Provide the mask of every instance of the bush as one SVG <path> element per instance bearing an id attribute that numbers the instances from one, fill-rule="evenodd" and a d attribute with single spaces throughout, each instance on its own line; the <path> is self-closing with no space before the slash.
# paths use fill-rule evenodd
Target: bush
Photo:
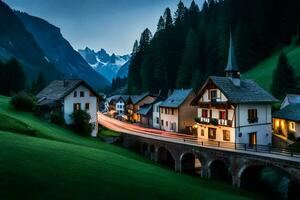
<path id="1" fill-rule="evenodd" d="M 51 124 L 52 123 L 57 125 L 61 125 L 60 126 L 65 124 L 64 118 L 63 117 L 60 112 L 56 111 L 54 113 L 53 111 L 50 115 Z"/>
<path id="2" fill-rule="evenodd" d="M 32 96 L 23 92 L 21 92 L 12 96 L 10 103 L 15 109 L 25 111 L 30 111 L 30 112 L 34 110 L 36 106 L 36 102 L 35 97 Z"/>
<path id="3" fill-rule="evenodd" d="M 72 127 L 74 131 L 83 136 L 90 136 L 91 133 L 94 127 L 92 126 L 94 125 L 89 122 L 91 118 L 91 117 L 86 111 L 82 110 L 76 110 L 78 111 L 74 111 L 71 116 L 73 120 L 73 122 Z"/>

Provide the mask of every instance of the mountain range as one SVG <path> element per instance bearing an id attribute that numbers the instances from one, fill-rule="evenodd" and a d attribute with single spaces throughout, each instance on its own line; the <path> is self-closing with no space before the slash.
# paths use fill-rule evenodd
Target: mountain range
<path id="1" fill-rule="evenodd" d="M 43 73 L 49 83 L 50 81 L 55 79 L 68 78 L 78 78 L 84 80 L 97 90 L 102 90 L 107 88 L 111 84 L 104 77 L 99 74 L 82 58 L 78 52 L 74 50 L 70 44 L 62 35 L 59 28 L 40 18 L 29 15 L 29 14 L 13 10 L 7 5 L 0 0 L 0 61 L 5 62 L 12 57 L 16 58 L 22 65 L 24 72 L 26 73 L 28 87 L 35 80 L 39 73 Z"/>
<path id="2" fill-rule="evenodd" d="M 128 73 L 128 69 L 130 61 L 130 55 L 117 55 L 113 53 L 111 55 L 106 52 L 106 50 L 102 49 L 98 51 L 93 50 L 87 47 L 84 49 L 79 49 L 78 51 L 81 55 L 91 67 L 95 69 L 98 73 L 105 77 L 105 78 L 111 82 L 112 82 L 112 79 L 118 77 L 123 78 L 127 77 Z"/>

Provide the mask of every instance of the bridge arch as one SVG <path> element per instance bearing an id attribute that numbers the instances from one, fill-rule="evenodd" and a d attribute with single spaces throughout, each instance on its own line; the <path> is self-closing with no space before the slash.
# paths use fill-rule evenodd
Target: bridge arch
<path id="1" fill-rule="evenodd" d="M 300 189 L 299 183 L 288 170 L 270 163 L 258 162 L 259 163 L 253 162 L 255 163 L 249 163 L 244 166 L 240 169 L 238 174 L 240 187 L 247 190 L 260 192 L 267 193 L 275 198 L 286 199 L 294 199 Z"/>
<path id="2" fill-rule="evenodd" d="M 204 166 L 205 161 L 203 157 L 196 154 L 192 152 L 185 152 L 181 154 L 180 159 L 181 172 L 194 175 L 201 175 L 202 177 L 203 164 Z"/>
<path id="3" fill-rule="evenodd" d="M 171 153 L 172 152 L 165 147 L 163 146 L 160 147 L 158 147 L 157 152 L 157 163 L 158 163 L 167 167 L 173 170 L 175 170 L 175 158 L 173 154 Z"/>
<path id="4" fill-rule="evenodd" d="M 223 181 L 221 182 L 226 182 L 231 184 L 232 182 L 232 177 L 231 170 L 229 166 L 230 166 L 226 160 L 220 159 L 216 159 L 214 160 L 213 160 L 208 163 L 209 177 L 210 178 L 216 180 Z"/>

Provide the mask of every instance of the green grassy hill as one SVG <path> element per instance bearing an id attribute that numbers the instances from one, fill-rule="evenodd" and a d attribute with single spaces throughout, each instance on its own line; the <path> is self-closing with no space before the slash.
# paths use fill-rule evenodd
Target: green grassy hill
<path id="1" fill-rule="evenodd" d="M 87 199 L 91 198 L 102 199 L 249 199 L 258 198 L 259 196 L 232 187 L 228 185 L 175 173 L 153 163 L 134 153 L 121 148 L 103 143 L 95 139 L 81 137 L 63 128 L 43 122 L 30 114 L 13 110 L 9 105 L 9 98 L 0 96 L 0 199 Z M 33 133 L 37 136 L 27 136 L 26 133 Z"/>
<path id="2" fill-rule="evenodd" d="M 286 54 L 290 63 L 294 68 L 297 76 L 300 76 L 300 46 L 297 46 L 293 44 L 291 45 L 284 48 L 284 49 L 277 52 L 271 56 L 260 63 L 252 69 L 249 71 L 243 74 L 242 75 L 243 78 L 247 78 L 255 80 L 257 83 L 265 89 L 269 91 L 270 91 L 271 85 L 272 84 L 273 72 L 277 65 L 278 59 L 281 52 L 284 51 Z"/>

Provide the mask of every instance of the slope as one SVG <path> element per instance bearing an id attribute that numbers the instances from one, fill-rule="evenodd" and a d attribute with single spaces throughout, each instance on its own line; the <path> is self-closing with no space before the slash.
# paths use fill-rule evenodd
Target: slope
<path id="1" fill-rule="evenodd" d="M 300 77 L 300 46 L 294 45 L 296 44 L 292 44 L 275 53 L 266 59 L 264 60 L 256 66 L 242 75 L 243 78 L 247 78 L 255 80 L 258 84 L 268 91 L 270 91 L 273 77 L 273 72 L 276 68 L 279 56 L 282 51 L 285 52 L 291 65 L 294 67 L 296 75 Z"/>
<path id="2" fill-rule="evenodd" d="M 215 182 L 202 180 L 197 178 L 177 174 L 160 167 L 131 152 L 115 146 L 105 144 L 99 141 L 89 138 L 82 138 L 65 129 L 42 122 L 30 114 L 12 110 L 8 104 L 9 99 L 5 97 L 0 97 L 0 114 L 9 116 L 10 122 L 13 123 L 13 119 L 20 125 L 20 129 L 25 124 L 38 131 L 36 138 L 11 132 L 19 132 L 15 130 L 0 130 L 0 162 L 5 164 L 0 164 L 0 193 L 3 199 L 86 199 L 94 197 L 101 199 L 167 199 L 171 198 L 176 199 L 242 199 L 259 198 L 259 196 L 235 189 L 230 186 Z"/>
<path id="3" fill-rule="evenodd" d="M 96 89 L 104 89 L 110 85 L 108 81 L 102 76 L 94 71 L 88 64 L 80 55 L 77 51 L 75 51 L 66 39 L 62 35 L 59 28 L 54 26 L 46 21 L 37 17 L 31 16 L 25 13 L 15 11 L 16 15 L 18 16 L 25 26 L 28 31 L 33 35 L 38 44 L 42 49 L 47 59 L 55 65 L 58 71 L 62 74 L 67 77 L 73 77 L 82 79 L 88 82 L 92 86 Z"/>

